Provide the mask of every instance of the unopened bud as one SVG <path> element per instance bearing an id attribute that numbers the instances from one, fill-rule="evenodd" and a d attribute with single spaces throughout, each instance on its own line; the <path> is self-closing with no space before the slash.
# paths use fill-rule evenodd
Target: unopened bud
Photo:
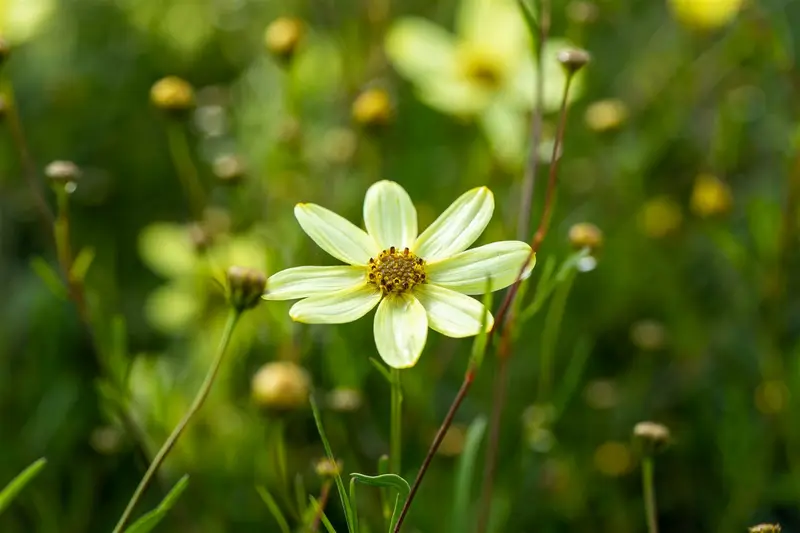
<path id="1" fill-rule="evenodd" d="M 75 185 L 81 174 L 79 167 L 74 163 L 70 161 L 52 161 L 45 169 L 45 175 L 53 185 L 64 187 L 68 189 L 74 189 Z"/>
<path id="2" fill-rule="evenodd" d="M 393 104 L 389 95 L 385 90 L 374 88 L 362 92 L 354 101 L 352 107 L 352 116 L 354 121 L 359 124 L 366 127 L 379 127 L 388 125 L 393 120 L 394 116 Z"/>
<path id="3" fill-rule="evenodd" d="M 302 39 L 305 32 L 305 27 L 303 22 L 299 19 L 291 17 L 280 17 L 272 22 L 267 28 L 265 35 L 265 44 L 269 52 L 282 61 L 288 63 L 294 56 Z"/>
<path id="4" fill-rule="evenodd" d="M 603 233 L 596 225 L 584 222 L 575 224 L 570 228 L 568 236 L 571 245 L 578 250 L 586 248 L 593 251 L 601 247 L 603 243 Z"/>
<path id="5" fill-rule="evenodd" d="M 573 74 L 578 71 L 590 61 L 590 55 L 587 51 L 580 49 L 568 49 L 558 52 L 557 59 L 562 65 L 568 73 Z"/>
<path id="6" fill-rule="evenodd" d="M 293 362 L 285 361 L 278 361 L 265 364 L 257 371 L 252 380 L 252 395 L 255 403 L 261 407 L 275 411 L 289 411 L 301 408 L 307 405 L 311 386 L 311 380 L 306 370 Z"/>
<path id="7" fill-rule="evenodd" d="M 237 310 L 242 311 L 249 309 L 258 304 L 266 288 L 266 276 L 261 271 L 247 267 L 233 266 L 228 269 L 227 274 L 229 293 L 229 299 L 231 303 Z"/>
<path id="8" fill-rule="evenodd" d="M 322 458 L 315 465 L 315 471 L 318 476 L 324 479 L 329 479 L 334 478 L 338 475 L 340 475 L 343 468 L 343 464 L 341 460 L 334 461 L 327 458 Z"/>
<path id="9" fill-rule="evenodd" d="M 2 66 L 8 58 L 11 52 L 11 47 L 9 42 L 0 35 L 0 66 Z"/>
<path id="10" fill-rule="evenodd" d="M 220 181 L 225 184 L 237 184 L 241 182 L 245 174 L 245 166 L 241 158 L 235 155 L 227 154 L 216 158 L 213 163 L 213 172 Z"/>
<path id="11" fill-rule="evenodd" d="M 157 81 L 151 88 L 150 97 L 152 103 L 158 108 L 169 113 L 182 114 L 193 108 L 195 103 L 194 90 L 191 84 L 184 80 L 176 76 L 168 76 Z"/>
<path id="12" fill-rule="evenodd" d="M 331 410 L 339 412 L 353 412 L 358 410 L 363 404 L 363 398 L 361 393 L 357 389 L 345 388 L 337 388 L 327 394 L 327 405 Z"/>
<path id="13" fill-rule="evenodd" d="M 644 421 L 636 424 L 633 430 L 633 434 L 638 443 L 641 447 L 642 452 L 647 455 L 651 455 L 662 450 L 670 442 L 670 430 L 665 426 L 658 423 L 648 421 Z"/>
<path id="14" fill-rule="evenodd" d="M 780 533 L 782 529 L 780 524 L 772 524 L 762 523 L 748 528 L 749 533 Z"/>

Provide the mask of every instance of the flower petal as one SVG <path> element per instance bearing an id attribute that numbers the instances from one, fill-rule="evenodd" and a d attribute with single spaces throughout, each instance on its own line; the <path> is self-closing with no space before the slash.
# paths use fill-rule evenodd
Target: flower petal
<path id="1" fill-rule="evenodd" d="M 486 289 L 486 277 L 490 277 L 490 290 L 495 291 L 511 285 L 516 279 L 531 250 L 529 245 L 520 241 L 500 241 L 463 252 L 438 262 L 425 266 L 429 282 L 465 294 L 483 294 Z M 527 266 L 522 278 L 527 278 L 535 265 L 535 256 Z"/>
<path id="2" fill-rule="evenodd" d="M 476 335 L 480 332 L 485 308 L 481 302 L 469 296 L 432 284 L 425 284 L 415 288 L 414 293 L 427 312 L 428 322 L 430 328 L 450 337 L 458 338 Z M 488 313 L 486 326 L 487 332 L 493 325 L 493 317 Z"/>
<path id="3" fill-rule="evenodd" d="M 309 203 L 301 203 L 296 206 L 294 212 L 297 219 L 302 228 L 317 245 L 334 257 L 352 265 L 366 265 L 370 257 L 375 256 L 380 250 L 372 239 L 367 233 L 339 215 L 318 205 Z"/>
<path id="4" fill-rule="evenodd" d="M 363 316 L 377 305 L 381 298 L 381 293 L 374 286 L 364 283 L 363 285 L 354 289 L 346 289 L 323 295 L 307 297 L 293 305 L 289 312 L 291 318 L 298 322 L 313 324 L 340 324 L 355 321 Z"/>
<path id="5" fill-rule="evenodd" d="M 519 7 L 514 0 L 462 0 L 456 19 L 456 30 L 459 36 L 471 44 L 488 52 L 495 56 L 500 60 L 505 60 L 513 65 L 520 56 L 532 48 L 530 34 L 520 14 Z"/>
<path id="6" fill-rule="evenodd" d="M 263 297 L 267 300 L 290 300 L 331 293 L 340 290 L 359 287 L 364 284 L 366 277 L 365 268 L 353 266 L 303 266 L 283 270 L 271 276 L 267 282 L 267 291 Z"/>
<path id="7" fill-rule="evenodd" d="M 407 192 L 398 184 L 391 181 L 383 180 L 372 185 L 367 191 L 364 203 L 364 220 L 367 231 L 372 237 L 380 248 L 385 249 L 394 246 L 400 249 L 412 246 L 417 236 L 417 215 L 416 210 Z"/>
<path id="8" fill-rule="evenodd" d="M 377 348 L 380 356 L 388 365 L 394 368 L 408 368 L 414 366 L 419 358 L 426 342 L 428 325 L 426 310 L 414 296 L 407 294 L 383 298 L 376 313 L 374 323 L 374 335 Z"/>
<path id="9" fill-rule="evenodd" d="M 481 124 L 494 154 L 499 161 L 509 170 L 519 170 L 523 165 L 527 151 L 527 121 L 523 112 L 514 108 L 507 102 L 501 99 L 496 99 L 485 111 L 481 116 Z"/>
<path id="10" fill-rule="evenodd" d="M 491 191 L 485 187 L 479 187 L 466 192 L 455 201 L 417 238 L 412 251 L 427 261 L 433 261 L 445 258 L 462 251 L 469 247 L 481 234 L 490 220 L 494 210 L 494 200 Z"/>
<path id="11" fill-rule="evenodd" d="M 397 71 L 407 78 L 417 83 L 424 82 L 432 77 L 450 76 L 456 70 L 456 48 L 454 36 L 441 27 L 422 18 L 414 17 L 406 17 L 395 22 L 387 33 L 385 44 L 385 50 L 388 57 Z"/>

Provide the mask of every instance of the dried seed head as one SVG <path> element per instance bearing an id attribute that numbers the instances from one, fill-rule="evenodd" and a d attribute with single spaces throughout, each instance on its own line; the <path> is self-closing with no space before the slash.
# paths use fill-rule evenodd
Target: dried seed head
<path id="1" fill-rule="evenodd" d="M 603 245 L 603 233 L 596 225 L 584 222 L 575 224 L 570 228 L 568 236 L 571 245 L 578 250 L 587 248 L 591 251 L 595 251 Z"/>
<path id="2" fill-rule="evenodd" d="M 384 89 L 373 88 L 362 92 L 355 100 L 352 105 L 352 116 L 354 121 L 358 124 L 367 127 L 380 127 L 385 126 L 391 123 L 394 117 L 393 105 L 389 95 Z"/>
<path id="3" fill-rule="evenodd" d="M 81 174 L 79 167 L 74 163 L 70 161 L 64 161 L 58 160 L 52 162 L 45 167 L 45 175 L 54 186 L 64 187 L 69 192 L 73 191 L 76 183 Z"/>
<path id="4" fill-rule="evenodd" d="M 302 20 L 292 17 L 280 17 L 268 25 L 265 34 L 265 44 L 269 52 L 284 63 L 290 62 L 296 52 L 305 32 L 305 26 Z"/>
<path id="5" fill-rule="evenodd" d="M 343 468 L 343 464 L 341 460 L 334 461 L 326 458 L 318 460 L 314 467 L 316 474 L 323 479 L 331 479 L 341 474 Z"/>
<path id="6" fill-rule="evenodd" d="M 749 533 L 780 533 L 782 529 L 780 524 L 772 524 L 762 523 L 748 528 Z"/>
<path id="7" fill-rule="evenodd" d="M 636 424 L 633 430 L 633 434 L 643 453 L 650 455 L 662 450 L 670 442 L 670 432 L 668 428 L 661 424 L 649 421 L 645 421 Z"/>
<path id="8" fill-rule="evenodd" d="M 10 55 L 11 51 L 11 47 L 9 42 L 0 35 L 0 67 L 4 64 Z"/>
<path id="9" fill-rule="evenodd" d="M 573 74 L 585 66 L 590 60 L 590 54 L 586 51 L 582 49 L 566 49 L 558 52 L 557 59 L 569 74 Z"/>
<path id="10" fill-rule="evenodd" d="M 229 293 L 229 301 L 237 310 L 242 311 L 252 308 L 258 304 L 266 288 L 266 276 L 261 271 L 247 267 L 233 266 L 228 269 L 227 274 Z"/>
<path id="11" fill-rule="evenodd" d="M 168 76 L 161 79 L 154 84 L 151 89 L 150 96 L 151 102 L 158 108 L 166 112 L 176 114 L 183 114 L 193 108 L 195 103 L 194 90 L 191 84 L 181 78 L 174 76 Z"/>
<path id="12" fill-rule="evenodd" d="M 265 364 L 254 375 L 251 386 L 253 399 L 258 406 L 269 410 L 282 412 L 295 410 L 307 406 L 311 385 L 311 380 L 306 370 L 293 362 L 285 361 L 278 361 Z"/>
<path id="13" fill-rule="evenodd" d="M 216 176 L 222 183 L 231 185 L 240 183 L 245 175 L 245 165 L 241 158 L 232 154 L 226 154 L 217 157 L 213 162 L 213 171 Z"/>

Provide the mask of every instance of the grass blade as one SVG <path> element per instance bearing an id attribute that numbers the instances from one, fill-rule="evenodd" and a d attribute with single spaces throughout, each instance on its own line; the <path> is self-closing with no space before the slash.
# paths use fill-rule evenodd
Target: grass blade
<path id="1" fill-rule="evenodd" d="M 469 531 L 470 500 L 472 489 L 473 474 L 477 463 L 478 453 L 486 430 L 487 422 L 486 417 L 479 417 L 471 423 L 466 433 L 464 449 L 458 463 L 455 484 L 455 490 L 453 508 L 452 531 Z"/>
<path id="2" fill-rule="evenodd" d="M 13 479 L 0 493 L 0 513 L 11 504 L 14 499 L 31 480 L 43 469 L 46 464 L 46 458 L 41 458 L 35 461 Z"/>
<path id="3" fill-rule="evenodd" d="M 264 487 L 260 486 L 255 488 L 259 495 L 266 505 L 273 517 L 276 521 L 282 533 L 291 533 L 291 530 L 286 519 L 280 509 L 277 503 L 270 493 Z"/>
<path id="4" fill-rule="evenodd" d="M 312 506 L 317 513 L 319 514 L 320 518 L 328 533 L 336 533 L 336 532 L 331 523 L 325 514 L 316 498 L 309 496 Z"/>

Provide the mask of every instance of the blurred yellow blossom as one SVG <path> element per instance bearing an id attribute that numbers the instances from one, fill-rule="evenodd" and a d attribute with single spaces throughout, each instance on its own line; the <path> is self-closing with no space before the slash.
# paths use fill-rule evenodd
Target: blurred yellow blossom
<path id="1" fill-rule="evenodd" d="M 311 381 L 307 371 L 295 363 L 288 361 L 277 361 L 265 364 L 257 371 L 252 380 L 252 395 L 255 403 L 261 407 L 274 410 L 293 410 L 306 406 L 311 388 Z"/>
<path id="2" fill-rule="evenodd" d="M 609 441 L 600 445 L 596 450 L 594 456 L 594 464 L 598 471 L 607 476 L 612 477 L 618 477 L 630 471 L 633 466 L 632 455 L 629 446 L 621 442 L 613 441 Z"/>
<path id="3" fill-rule="evenodd" d="M 654 238 L 662 238 L 676 231 L 682 223 L 683 215 L 680 207 L 675 201 L 668 197 L 664 196 L 660 196 L 647 201 L 642 208 L 639 214 L 639 224 L 642 231 L 645 235 Z"/>
<path id="4" fill-rule="evenodd" d="M 628 109 L 625 103 L 618 99 L 605 99 L 594 102 L 587 107 L 584 118 L 588 128 L 594 131 L 603 132 L 614 130 L 620 127 L 628 119 Z"/>
<path id="5" fill-rule="evenodd" d="M 462 0 L 457 14 L 455 34 L 427 20 L 415 16 L 398 19 L 388 32 L 385 45 L 387 55 L 399 73 L 416 85 L 418 97 L 430 106 L 452 115 L 478 119 L 497 158 L 507 166 L 518 167 L 524 162 L 527 145 L 527 112 L 534 108 L 536 83 L 533 50 L 530 35 L 514 0 Z M 560 105 L 567 74 L 556 59 L 557 52 L 570 46 L 565 40 L 550 39 L 545 45 L 543 70 L 546 81 L 543 98 L 545 111 L 555 111 Z M 572 99 L 580 93 L 580 79 L 575 79 L 571 92 Z"/>
<path id="6" fill-rule="evenodd" d="M 265 44 L 269 52 L 282 61 L 290 61 L 293 57 L 303 37 L 305 30 L 304 23 L 299 19 L 292 17 L 280 17 L 270 23 L 265 32 Z"/>
<path id="7" fill-rule="evenodd" d="M 758 385 L 755 391 L 754 397 L 756 406 L 761 413 L 768 414 L 775 414 L 781 412 L 786 406 L 789 400 L 789 391 L 785 383 L 780 380 L 766 380 Z"/>
<path id="8" fill-rule="evenodd" d="M 357 96 L 352 105 L 352 116 L 354 121 L 358 124 L 369 127 L 385 126 L 390 123 L 393 117 L 393 106 L 392 101 L 389 95 L 385 90 L 376 88 L 366 90 Z"/>
<path id="9" fill-rule="evenodd" d="M 0 0 L 0 32 L 7 41 L 15 44 L 24 42 L 33 37 L 52 15 L 57 4 L 56 0 Z"/>
<path id="10" fill-rule="evenodd" d="M 732 206 L 733 200 L 731 191 L 727 184 L 715 176 L 708 174 L 700 174 L 695 181 L 691 197 L 690 204 L 692 211 L 697 215 L 704 218 L 726 213 Z"/>
<path id="11" fill-rule="evenodd" d="M 678 21 L 688 27 L 701 30 L 714 29 L 730 23 L 736 16 L 744 4 L 744 0 L 668 0 L 671 10 Z"/>

